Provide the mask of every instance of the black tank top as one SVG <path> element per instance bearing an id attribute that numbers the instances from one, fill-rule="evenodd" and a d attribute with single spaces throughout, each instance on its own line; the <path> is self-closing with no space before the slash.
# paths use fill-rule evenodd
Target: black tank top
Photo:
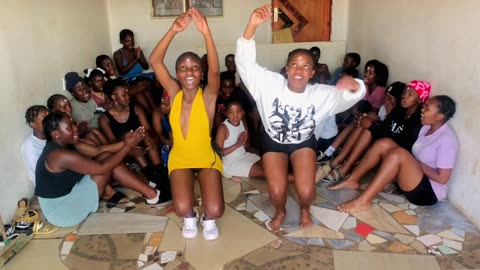
<path id="1" fill-rule="evenodd" d="M 48 170 L 45 165 L 45 161 L 50 152 L 63 147 L 51 141 L 47 141 L 42 153 L 39 158 L 36 166 L 35 175 L 36 182 L 35 191 L 35 195 L 44 198 L 58 198 L 63 196 L 69 194 L 74 186 L 78 182 L 82 179 L 84 175 L 70 170 L 66 170 L 62 172 L 58 173 L 53 173 Z"/>
<path id="2" fill-rule="evenodd" d="M 126 122 L 122 123 L 118 122 L 107 110 L 105 114 L 109 120 L 109 125 L 114 135 L 117 140 L 120 140 L 125 133 L 131 131 L 131 130 L 135 131 L 139 126 L 140 128 L 140 122 L 135 112 L 134 105 L 130 102 L 129 109 L 129 116 Z"/>

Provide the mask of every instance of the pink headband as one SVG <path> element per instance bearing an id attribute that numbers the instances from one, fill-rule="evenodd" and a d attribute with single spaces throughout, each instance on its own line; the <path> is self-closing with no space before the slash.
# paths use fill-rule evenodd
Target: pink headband
<path id="1" fill-rule="evenodd" d="M 425 103 L 428 99 L 430 94 L 431 88 L 431 84 L 425 81 L 414 80 L 407 84 L 407 87 L 409 87 L 415 90 L 422 102 Z"/>

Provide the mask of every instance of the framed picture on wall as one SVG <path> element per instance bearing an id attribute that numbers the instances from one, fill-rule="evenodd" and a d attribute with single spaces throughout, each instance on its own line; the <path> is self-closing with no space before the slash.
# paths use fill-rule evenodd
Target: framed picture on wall
<path id="1" fill-rule="evenodd" d="M 153 17 L 174 17 L 178 16 L 189 9 L 190 7 L 194 7 L 204 14 L 206 16 L 223 16 L 223 0 L 152 0 Z"/>
<path id="2" fill-rule="evenodd" d="M 188 0 L 188 7 L 194 7 L 204 14 L 206 16 L 223 16 L 223 0 Z"/>
<path id="3" fill-rule="evenodd" d="M 152 0 L 153 13 L 153 17 L 174 17 L 178 16 L 187 10 L 186 1 L 188 0 Z"/>

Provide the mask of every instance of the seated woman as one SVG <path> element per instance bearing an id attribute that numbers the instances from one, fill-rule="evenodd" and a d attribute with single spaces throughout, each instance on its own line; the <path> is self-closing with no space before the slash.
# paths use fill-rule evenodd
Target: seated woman
<path id="1" fill-rule="evenodd" d="M 446 198 L 448 189 L 446 185 L 450 179 L 458 151 L 458 142 L 454 133 L 446 122 L 456 113 L 456 103 L 448 96 L 440 95 L 429 99 L 422 110 L 422 122 L 423 126 L 412 148 L 412 153 L 401 147 L 392 140 L 387 138 L 377 141 L 369 150 L 358 166 L 354 169 L 352 173 L 345 181 L 334 186 L 330 189 L 335 190 L 345 188 L 358 190 L 360 178 L 380 163 L 380 168 L 372 181 L 359 197 L 349 202 L 342 204 L 337 207 L 342 212 L 353 212 L 365 210 L 371 207 L 371 203 L 375 196 L 388 184 L 396 179 L 399 187 L 411 203 L 422 206 L 431 205 Z"/>
<path id="2" fill-rule="evenodd" d="M 153 112 L 155 105 L 153 97 L 149 90 L 151 87 L 151 82 L 155 80 L 154 72 L 146 73 L 142 72 L 150 67 L 140 47 L 135 48 L 135 41 L 133 32 L 127 28 L 120 31 L 120 43 L 124 46 L 114 53 L 114 61 L 121 78 L 127 80 L 127 85 L 134 86 L 130 95 L 135 97 L 138 103 L 150 114 Z"/>
<path id="3" fill-rule="evenodd" d="M 167 92 L 164 91 L 160 106 L 155 109 L 152 116 L 153 127 L 156 133 L 159 140 L 161 151 L 161 157 L 165 167 L 168 163 L 168 158 L 171 149 L 173 145 L 173 139 L 172 130 L 169 119 L 169 116 L 171 108 L 170 103 L 170 99 Z"/>
<path id="4" fill-rule="evenodd" d="M 357 132 L 360 133 L 356 142 L 351 142 L 351 145 L 345 145 L 344 150 L 328 164 L 328 162 L 321 171 L 327 172 L 331 171 L 322 179 L 327 182 L 336 182 L 342 180 L 350 172 L 353 167 L 366 151 L 372 142 L 381 138 L 390 138 L 395 141 L 398 145 L 409 151 L 417 138 L 421 127 L 421 122 L 420 117 L 422 105 L 428 98 L 431 88 L 429 83 L 421 81 L 413 81 L 406 85 L 402 95 L 401 106 L 394 108 L 392 112 L 387 116 L 387 119 L 379 124 L 366 125 L 361 128 L 357 128 Z"/>
<path id="5" fill-rule="evenodd" d="M 75 123 L 78 129 L 79 137 L 84 139 L 88 142 L 94 145 L 102 145 L 108 143 L 108 142 L 105 136 L 98 128 L 90 128 L 89 123 L 85 121 Z M 71 116 L 72 114 L 72 108 L 69 100 L 65 96 L 58 94 L 54 94 L 48 98 L 47 102 L 47 106 L 50 112 L 64 112 Z"/>
<path id="6" fill-rule="evenodd" d="M 318 63 L 321 57 L 321 51 L 319 47 L 315 46 L 310 48 L 310 51 L 314 59 L 315 71 L 314 77 L 310 80 L 310 83 L 314 84 L 316 83 L 325 84 L 331 79 L 331 75 L 327 64 L 322 63 Z"/>
<path id="7" fill-rule="evenodd" d="M 129 131 L 134 130 L 141 126 L 145 128 L 146 133 L 142 141 L 143 147 L 136 148 L 128 154 L 140 165 L 142 173 L 151 181 L 157 184 L 161 191 L 166 194 L 170 192 L 170 184 L 164 168 L 161 163 L 161 159 L 150 125 L 147 120 L 147 116 L 141 107 L 130 102 L 127 88 L 121 79 L 107 81 L 104 88 L 105 94 L 109 96 L 112 100 L 112 104 L 110 108 L 99 117 L 99 125 L 110 143 L 114 143 L 120 141 Z M 149 165 L 144 153 L 147 153 L 152 164 L 153 165 Z"/>
<path id="8" fill-rule="evenodd" d="M 124 141 L 124 146 L 114 154 L 104 153 L 98 156 L 95 161 L 70 149 L 79 139 L 77 128 L 69 115 L 63 112 L 54 112 L 46 116 L 43 121 L 43 127 L 47 142 L 38 160 L 35 173 L 36 179 L 35 193 L 38 197 L 40 206 L 47 220 L 56 226 L 65 227 L 76 225 L 85 219 L 89 213 L 97 211 L 99 198 L 104 196 L 105 188 L 114 175 L 119 184 L 144 194 L 147 204 L 158 204 L 160 193 L 118 167 L 128 152 L 140 142 L 144 135 L 144 129 L 140 128 L 127 134 Z"/>
<path id="9" fill-rule="evenodd" d="M 218 239 L 219 231 L 214 220 L 223 216 L 224 208 L 224 201 L 221 176 L 222 170 L 222 162 L 220 157 L 213 149 L 210 134 L 214 120 L 215 104 L 220 87 L 218 54 L 206 18 L 198 10 L 191 8 L 176 19 L 170 28 L 156 46 L 150 57 L 152 67 L 161 84 L 168 93 L 171 101 L 171 111 L 170 116 L 174 145 L 169 157 L 168 168 L 172 182 L 173 203 L 176 215 L 185 219 L 182 229 L 183 238 L 195 238 L 198 233 L 197 222 L 199 218 L 203 227 L 203 235 L 206 240 Z M 205 43 L 207 51 L 208 72 L 202 68 L 202 62 L 199 56 L 192 52 L 184 52 L 177 58 L 175 66 L 177 82 L 170 74 L 164 62 L 166 52 L 173 38 L 187 27 L 192 20 L 195 24 Z M 202 205 L 205 211 L 204 217 L 200 218 L 194 208 L 194 173 L 198 173 L 198 177 L 202 196 Z M 203 90 L 201 86 L 201 80 L 205 73 L 209 79 Z"/>
<path id="10" fill-rule="evenodd" d="M 86 84 L 90 87 L 91 91 L 91 99 L 97 104 L 97 109 L 101 109 L 104 111 L 108 109 L 111 105 L 111 101 L 104 93 L 103 89 L 106 79 L 104 70 L 99 68 L 94 69 L 84 69 L 85 76 L 84 80 Z"/>

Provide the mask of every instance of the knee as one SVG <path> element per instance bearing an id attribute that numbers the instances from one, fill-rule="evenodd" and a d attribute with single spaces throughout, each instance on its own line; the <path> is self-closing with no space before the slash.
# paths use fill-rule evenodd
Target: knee
<path id="1" fill-rule="evenodd" d="M 373 148 L 385 151 L 393 148 L 398 146 L 392 139 L 388 138 L 383 138 L 378 140 L 373 144 L 372 148 Z"/>
<path id="2" fill-rule="evenodd" d="M 399 162 L 408 152 L 404 149 L 400 147 L 394 147 L 396 148 L 392 148 L 385 157 L 385 161 L 388 162 Z"/>
<path id="3" fill-rule="evenodd" d="M 297 188 L 297 191 L 299 198 L 301 204 L 310 204 L 315 198 L 315 193 L 316 195 L 314 188 L 304 187 L 300 188 Z"/>
<path id="4" fill-rule="evenodd" d="M 193 202 L 174 202 L 174 207 L 176 215 L 180 217 L 184 217 L 189 215 L 192 212 L 193 208 Z"/>
<path id="5" fill-rule="evenodd" d="M 208 206 L 204 206 L 205 211 L 208 217 L 210 218 L 214 218 L 214 219 L 218 218 L 222 216 L 224 212 L 224 205 L 223 203 L 219 203 L 219 204 L 210 205 Z"/>
<path id="6" fill-rule="evenodd" d="M 283 199 L 286 195 L 286 191 L 284 188 L 276 187 L 272 187 L 274 188 L 269 188 L 269 196 L 271 200 L 273 200 L 277 201 Z"/>

